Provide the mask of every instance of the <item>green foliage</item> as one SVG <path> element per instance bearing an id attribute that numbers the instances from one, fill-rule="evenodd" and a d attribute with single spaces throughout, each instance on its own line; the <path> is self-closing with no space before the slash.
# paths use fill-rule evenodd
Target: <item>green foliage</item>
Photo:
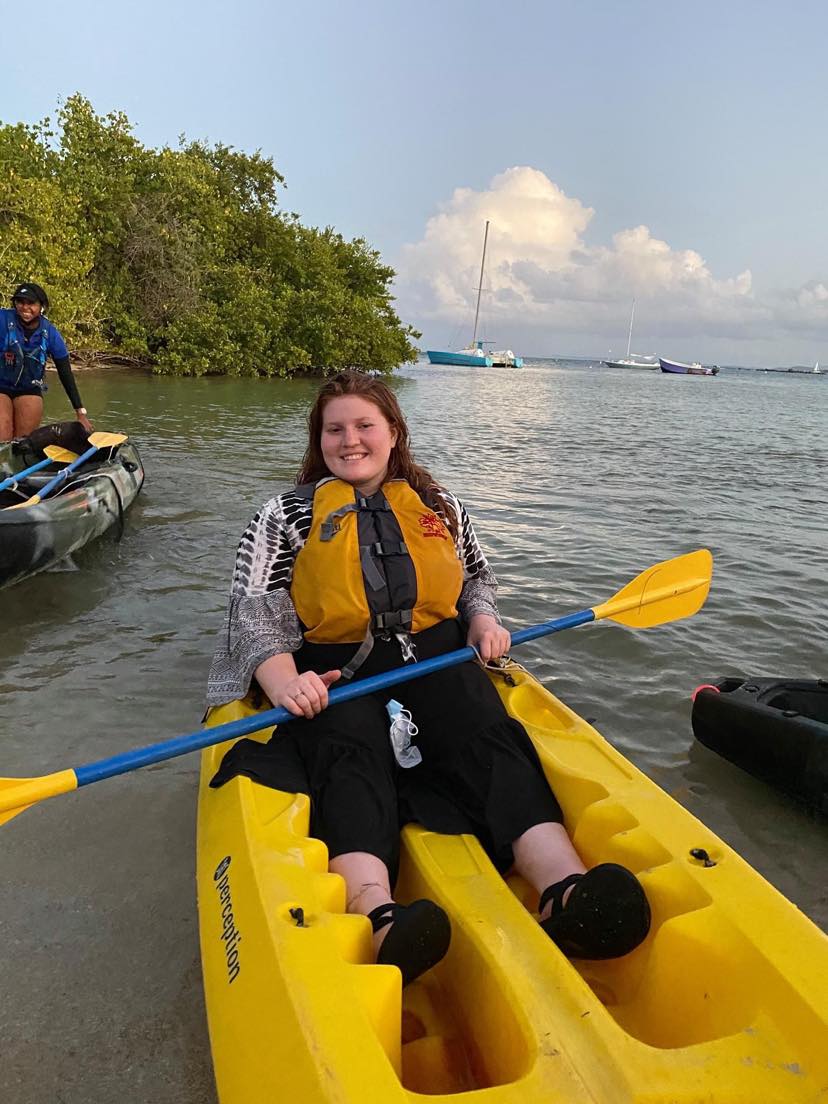
<path id="1" fill-rule="evenodd" d="M 291 375 L 298 371 L 331 372 L 350 365 L 386 372 L 415 357 L 418 333 L 399 321 L 390 288 L 394 273 L 364 240 L 346 241 L 332 229 L 310 229 L 278 208 L 278 188 L 285 183 L 270 159 L 223 146 L 181 140 L 178 148 L 147 149 L 138 141 L 125 114 L 97 115 L 87 99 L 76 93 L 60 107 L 54 131 L 48 118 L 33 126 L 0 123 L 0 289 L 33 279 L 47 287 L 52 304 L 50 315 L 72 349 L 92 356 L 105 353 L 134 358 L 160 372 L 175 374 Z"/>

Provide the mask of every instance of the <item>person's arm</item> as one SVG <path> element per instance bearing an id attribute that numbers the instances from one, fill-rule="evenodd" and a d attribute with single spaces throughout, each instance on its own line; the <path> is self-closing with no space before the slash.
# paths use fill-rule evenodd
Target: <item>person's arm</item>
<path id="1" fill-rule="evenodd" d="M 77 419 L 89 433 L 94 428 L 87 416 L 87 412 L 83 404 L 72 372 L 69 355 L 55 360 L 55 365 L 60 381 L 75 412 Z"/>
<path id="2" fill-rule="evenodd" d="M 68 350 L 60 332 L 53 324 L 49 323 L 48 348 L 54 362 L 61 383 L 75 412 L 77 421 L 82 425 L 87 432 L 91 432 L 93 428 L 81 399 L 72 371 Z"/>
<path id="3" fill-rule="evenodd" d="M 463 566 L 464 582 L 457 604 L 460 615 L 468 626 L 467 644 L 475 648 L 483 662 L 499 658 L 509 650 L 511 639 L 509 632 L 502 626 L 496 602 L 497 580 L 481 548 L 468 515 L 461 501 L 451 496 L 448 501 L 458 520 L 458 537 L 455 543 L 458 556 Z"/>
<path id="4" fill-rule="evenodd" d="M 311 715 L 327 703 L 326 684 L 315 685 L 314 677 L 298 676 L 292 654 L 303 644 L 303 631 L 289 593 L 295 556 L 307 537 L 312 511 L 312 504 L 292 503 L 292 522 L 286 522 L 280 496 L 269 502 L 256 514 L 242 537 L 237 554 L 228 609 L 209 675 L 207 705 L 217 705 L 245 696 L 254 677 L 273 704 L 281 705 L 300 716 L 311 705 Z M 292 684 L 299 679 L 308 699 L 297 705 L 295 698 L 300 687 Z"/>
<path id="5" fill-rule="evenodd" d="M 282 653 L 270 657 L 256 668 L 255 676 L 263 691 L 274 705 L 282 706 L 297 716 L 303 716 L 310 719 L 328 706 L 328 688 L 341 677 L 341 670 L 332 670 L 320 675 L 312 671 L 298 673 L 292 653 Z"/>

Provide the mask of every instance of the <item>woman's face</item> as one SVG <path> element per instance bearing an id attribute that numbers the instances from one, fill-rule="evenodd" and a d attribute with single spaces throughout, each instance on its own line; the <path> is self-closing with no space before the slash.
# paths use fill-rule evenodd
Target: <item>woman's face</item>
<path id="1" fill-rule="evenodd" d="M 381 485 L 387 472 L 390 454 L 397 440 L 397 433 L 377 406 L 363 397 L 355 395 L 344 395 L 331 399 L 324 408 L 322 421 L 321 448 L 324 460 L 332 475 L 351 484 L 365 495 L 373 494 Z"/>
<path id="2" fill-rule="evenodd" d="M 19 317 L 25 324 L 29 324 L 39 318 L 41 313 L 42 308 L 40 302 L 31 302 L 21 299 L 14 299 L 14 306 Z"/>

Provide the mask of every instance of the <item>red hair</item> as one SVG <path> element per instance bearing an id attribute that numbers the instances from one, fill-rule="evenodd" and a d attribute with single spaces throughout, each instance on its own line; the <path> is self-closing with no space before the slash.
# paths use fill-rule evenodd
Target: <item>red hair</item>
<path id="1" fill-rule="evenodd" d="M 297 484 L 314 483 L 332 474 L 325 463 L 321 447 L 321 439 L 325 407 L 332 399 L 347 395 L 355 395 L 375 405 L 396 434 L 396 442 L 390 453 L 386 479 L 404 479 L 427 505 L 442 517 L 454 539 L 458 537 L 458 521 L 441 493 L 443 489 L 426 469 L 415 463 L 410 450 L 410 436 L 407 424 L 394 392 L 378 377 L 349 369 L 323 382 L 308 416 L 308 443 L 297 478 Z"/>

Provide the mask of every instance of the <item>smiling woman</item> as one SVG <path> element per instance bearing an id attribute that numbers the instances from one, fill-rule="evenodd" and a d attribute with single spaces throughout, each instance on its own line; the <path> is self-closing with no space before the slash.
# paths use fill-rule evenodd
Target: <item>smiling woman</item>
<path id="1" fill-rule="evenodd" d="M 390 455 L 397 442 L 397 431 L 377 406 L 359 395 L 342 395 L 329 401 L 325 407 L 321 439 L 321 450 L 324 461 L 331 474 L 347 482 L 366 497 L 375 494 L 387 474 Z"/>
<path id="2" fill-rule="evenodd" d="M 50 356 L 55 364 L 62 384 L 80 422 L 89 433 L 92 429 L 72 374 L 68 351 L 60 331 L 45 317 L 49 307 L 48 296 L 40 285 L 30 282 L 18 286 L 11 297 L 12 309 L 0 309 L 0 330 L 2 345 L 2 359 L 0 363 L 0 442 L 27 436 L 39 426 L 43 409 L 43 392 L 47 389 L 44 377 L 47 360 Z"/>
<path id="3" fill-rule="evenodd" d="M 462 503 L 412 459 L 406 422 L 394 393 L 379 378 L 346 371 L 323 384 L 309 416 L 309 440 L 295 488 L 270 500 L 254 518 L 239 547 L 226 626 L 212 666 L 208 698 L 216 706 L 244 696 L 255 681 L 272 703 L 301 719 L 281 726 L 266 750 L 244 741 L 230 750 L 212 784 L 218 787 L 239 772 L 276 786 L 310 794 L 313 833 L 327 845 L 330 871 L 345 879 L 347 911 L 367 916 L 373 927 L 375 961 L 398 966 L 405 985 L 438 963 L 448 950 L 452 930 L 446 912 L 430 899 L 399 905 L 393 895 L 400 862 L 400 825 L 413 820 L 434 831 L 476 834 L 501 872 L 513 866 L 539 891 L 541 927 L 567 954 L 605 959 L 628 953 L 647 936 L 650 906 L 636 877 L 618 864 L 601 864 L 587 871 L 564 829 L 562 812 L 524 727 L 508 713 L 482 668 L 472 661 L 409 681 L 404 695 L 409 737 L 416 736 L 420 760 L 403 757 L 389 735 L 389 720 L 403 708 L 384 691 L 328 706 L 328 687 L 357 673 L 363 678 L 453 650 L 465 642 L 485 661 L 500 659 L 511 645 L 496 608 L 496 583 Z"/>

